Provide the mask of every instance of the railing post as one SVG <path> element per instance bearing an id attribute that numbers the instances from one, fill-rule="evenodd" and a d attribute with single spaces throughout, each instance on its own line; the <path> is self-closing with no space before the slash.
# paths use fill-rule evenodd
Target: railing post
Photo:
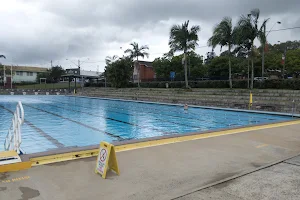
<path id="1" fill-rule="evenodd" d="M 15 111 L 13 116 L 11 125 L 9 129 L 5 139 L 4 146 L 5 150 L 13 150 L 17 151 L 18 154 L 20 154 L 20 146 L 22 142 L 21 133 L 21 126 L 24 122 L 24 110 L 21 102 L 19 101 L 16 107 L 16 111 Z"/>

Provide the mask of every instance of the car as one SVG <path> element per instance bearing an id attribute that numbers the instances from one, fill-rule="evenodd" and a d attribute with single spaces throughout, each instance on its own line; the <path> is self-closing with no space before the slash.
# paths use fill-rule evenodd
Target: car
<path id="1" fill-rule="evenodd" d="M 254 77 L 254 81 L 258 81 L 267 80 L 270 78 L 266 77 Z"/>

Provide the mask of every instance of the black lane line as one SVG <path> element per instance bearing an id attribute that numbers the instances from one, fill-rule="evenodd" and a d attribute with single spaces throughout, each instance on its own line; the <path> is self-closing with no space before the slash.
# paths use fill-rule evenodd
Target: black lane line
<path id="1" fill-rule="evenodd" d="M 88 112 L 75 110 L 70 108 L 61 107 L 56 105 L 46 104 L 49 106 L 50 106 L 63 109 L 76 112 L 81 113 L 87 114 L 93 116 L 99 117 L 110 120 L 126 124 L 133 126 L 135 126 L 141 128 L 149 129 L 160 132 L 164 134 L 170 134 L 169 132 L 165 132 L 155 128 L 144 126 L 143 126 L 136 124 L 120 120 L 108 117 L 103 117 L 105 116 L 98 115 Z"/>
<path id="2" fill-rule="evenodd" d="M 65 147 L 65 145 L 59 142 L 59 141 L 48 134 L 44 132 L 44 131 L 37 127 L 33 124 L 25 119 L 24 122 L 28 125 L 38 133 L 49 141 L 54 145 L 59 148 Z M 13 114 L 15 113 L 11 110 L 7 108 L 2 105 L 0 105 L 1 108 L 11 113 L 12 114 Z"/>
<path id="3" fill-rule="evenodd" d="M 165 115 L 170 116 L 183 118 L 192 119 L 200 121 L 207 121 L 205 120 L 200 119 L 197 117 L 195 116 L 198 116 L 197 113 L 191 112 L 188 113 L 191 114 L 196 117 L 196 119 L 194 118 L 181 117 L 177 115 L 176 116 L 172 115 L 162 114 Z M 220 117 L 221 119 L 225 119 L 225 120 L 229 119 L 233 119 L 235 120 L 237 119 L 233 117 L 229 117 L 225 116 L 226 117 Z M 250 117 L 253 118 L 258 118 L 265 119 L 269 120 L 270 119 L 266 117 L 256 116 L 254 117 Z M 170 111 L 163 109 L 165 111 L 171 112 L 175 114 L 178 113 L 178 114 L 182 114 L 182 113 L 174 111 Z M 152 108 L 147 108 L 147 110 L 154 110 L 161 111 L 160 109 Z M 208 114 L 200 114 L 203 116 L 211 116 Z M 240 120 L 238 121 L 243 121 L 247 122 L 247 119 L 242 119 L 244 120 Z M 134 102 L 139 104 L 143 104 L 145 103 L 138 102 Z M 243 118 L 248 117 L 250 116 L 241 116 Z M 218 111 L 220 110 L 211 109 L 211 110 Z M 124 102 L 127 103 L 131 103 L 129 102 Z M 234 111 L 229 111 L 232 112 L 236 112 Z M 75 98 L 77 97 L 73 97 L 71 98 Z M 98 100 L 102 100 L 104 99 L 100 99 Z M 120 107 L 116 107 L 114 108 L 118 108 Z M 112 104 L 115 105 L 117 104 Z M 249 114 L 251 113 L 246 113 Z M 221 123 L 224 124 L 226 123 Z M 111 101 L 113 101 L 112 99 Z M 144 107 L 143 109 L 145 109 Z M 231 115 L 233 115 L 232 113 Z M 227 123 L 226 125 L 228 125 Z"/>
<path id="4" fill-rule="evenodd" d="M 210 121 L 200 119 L 198 118 L 187 117 L 175 115 L 171 115 L 163 113 L 163 114 L 160 112 L 153 112 L 149 111 L 150 109 L 150 108 L 140 108 L 138 109 L 143 109 L 143 112 L 147 113 L 158 114 L 163 116 L 167 116 L 171 117 L 180 118 L 181 120 L 186 119 L 194 120 L 202 122 L 208 122 Z M 219 122 L 221 121 L 212 121 L 215 123 L 222 124 L 228 126 L 230 126 L 230 124 Z M 107 105 L 107 107 L 118 109 L 122 109 L 122 107 L 116 106 L 111 106 Z M 227 117 L 223 118 L 225 117 L 220 117 L 222 121 L 223 119 L 227 120 Z M 160 110 L 154 108 L 152 109 L 152 107 L 151 110 L 157 110 L 160 111 Z M 131 109 L 134 111 L 137 111 L 133 109 Z M 237 119 L 233 118 L 231 118 L 235 120 Z M 186 125 L 184 126 L 188 126 L 190 125 Z M 206 114 L 207 115 L 202 115 L 204 116 L 208 115 Z M 230 119 L 229 116 L 228 119 Z M 115 105 L 117 104 L 112 104 Z M 144 111 L 147 110 L 148 110 L 148 111 Z M 138 101 L 137 103 L 139 103 Z M 216 118 L 215 120 L 217 120 Z M 241 121 L 240 119 L 239 121 Z"/>
<path id="5" fill-rule="evenodd" d="M 102 133 L 106 134 L 110 136 L 118 139 L 119 140 L 123 140 L 125 139 L 120 136 L 118 136 L 113 134 L 99 129 L 88 125 L 77 121 L 66 117 L 64 117 L 55 113 L 50 112 L 39 108 L 37 108 L 33 106 L 26 104 L 22 104 L 24 105 L 37 110 L 53 115 L 58 117 L 72 122 L 85 127 Z"/>
<path id="6" fill-rule="evenodd" d="M 197 126 L 196 126 L 185 124 L 180 123 L 167 120 L 160 119 L 154 118 L 155 121 L 158 121 L 165 122 L 178 125 L 187 127 L 191 127 L 201 129 L 201 127 Z M 111 111 L 113 110 L 109 109 L 110 112 L 121 114 L 132 116 L 137 116 L 132 114 L 126 113 L 115 111 Z M 71 105 L 70 104 L 56 101 L 51 100 L 51 101 L 67 105 Z M 90 107 L 75 105 L 78 107 L 87 108 L 87 109 L 91 109 Z M 175 132 L 169 132 L 167 133 L 163 133 L 166 134 L 178 134 Z M 55 105 L 50 105 L 53 106 Z M 54 106 L 57 107 L 59 106 Z M 59 107 L 62 108 L 64 107 Z M 48 103 L 47 105 L 49 105 Z M 161 130 L 160 132 L 162 132 Z"/>

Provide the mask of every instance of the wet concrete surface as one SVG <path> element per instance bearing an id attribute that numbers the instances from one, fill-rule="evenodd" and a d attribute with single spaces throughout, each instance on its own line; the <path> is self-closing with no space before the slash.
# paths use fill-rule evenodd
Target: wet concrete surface
<path id="1" fill-rule="evenodd" d="M 300 153 L 300 125 L 291 125 L 291 126 L 272 128 L 211 138 L 171 144 L 122 152 L 117 153 L 121 176 L 109 172 L 105 180 L 94 173 L 96 158 L 91 158 L 34 167 L 28 170 L 4 174 L 0 174 L 0 199 L 19 200 L 29 199 L 34 200 L 44 199 L 67 200 L 97 199 L 156 200 L 172 199 L 195 191 L 204 186 L 259 167 Z M 276 190 L 284 192 L 289 189 L 287 185 L 291 185 L 292 195 L 286 194 L 284 199 L 293 199 L 298 194 L 295 188 L 298 184 L 297 180 L 292 180 L 288 170 L 292 170 L 293 176 L 299 178 L 299 172 L 294 165 L 283 163 L 282 167 L 287 171 L 280 176 L 280 170 L 276 168 L 270 171 L 264 171 L 257 175 L 250 174 L 249 182 L 237 179 L 218 186 L 215 190 L 211 189 L 204 190 L 210 199 L 268 199 L 265 191 L 266 196 L 259 196 L 258 192 L 261 187 L 266 191 Z M 283 188 L 269 177 L 276 176 L 288 188 Z M 203 198 L 198 195 L 188 197 L 196 199 Z M 203 191 L 199 191 L 200 195 Z"/>
<path id="2" fill-rule="evenodd" d="M 40 194 L 38 190 L 35 190 L 31 188 L 27 187 L 19 187 L 19 189 L 22 193 L 21 197 L 22 199 L 23 200 L 27 200 L 32 199 L 39 196 Z"/>
<path id="3" fill-rule="evenodd" d="M 300 166 L 296 166 L 285 163 L 281 163 L 276 165 L 247 175 L 215 186 L 192 193 L 183 197 L 177 198 L 175 199 L 182 200 L 205 200 L 209 199 L 218 200 L 230 199 L 237 200 L 270 200 L 268 199 L 277 200 L 300 200 Z"/>

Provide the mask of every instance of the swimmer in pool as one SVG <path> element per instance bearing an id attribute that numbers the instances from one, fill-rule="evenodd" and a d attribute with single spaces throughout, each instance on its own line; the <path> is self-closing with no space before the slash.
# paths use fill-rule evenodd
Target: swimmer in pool
<path id="1" fill-rule="evenodd" d="M 186 103 L 184 106 L 184 110 L 188 110 L 188 105 Z"/>

